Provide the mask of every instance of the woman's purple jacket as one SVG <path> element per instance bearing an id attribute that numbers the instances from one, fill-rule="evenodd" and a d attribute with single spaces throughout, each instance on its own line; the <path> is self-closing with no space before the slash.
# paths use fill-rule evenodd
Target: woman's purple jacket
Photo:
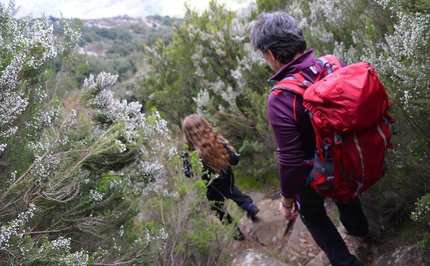
<path id="1" fill-rule="evenodd" d="M 270 95 L 268 99 L 268 114 L 270 122 L 278 148 L 277 148 L 279 168 L 279 173 L 281 189 L 281 194 L 285 197 L 290 198 L 294 198 L 300 185 L 304 183 L 304 169 L 302 166 L 304 160 L 313 159 L 315 150 L 315 137 L 308 113 L 302 104 L 302 97 L 298 95 L 296 103 L 296 112 L 297 124 L 294 118 L 293 102 L 296 94 L 293 92 L 282 90 L 275 90 Z M 310 67 L 315 68 L 319 73 L 323 68 L 322 62 L 314 57 L 313 50 L 309 50 L 301 55 L 290 63 L 285 65 L 273 76 L 268 80 L 276 82 L 301 71 L 301 73 L 305 79 L 313 83 L 318 75 L 313 73 Z"/>

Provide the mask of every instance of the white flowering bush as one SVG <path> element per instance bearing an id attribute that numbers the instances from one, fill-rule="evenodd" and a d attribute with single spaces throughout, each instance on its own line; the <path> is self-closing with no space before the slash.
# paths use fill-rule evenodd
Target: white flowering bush
<path id="1" fill-rule="evenodd" d="M 122 101 L 116 98 L 111 90 L 117 79 L 116 75 L 104 72 L 87 77 L 74 96 L 66 99 L 57 92 L 71 87 L 73 73 L 67 72 L 67 65 L 50 70 L 53 62 L 67 64 L 71 59 L 80 33 L 63 21 L 63 35 L 55 36 L 47 19 L 13 18 L 16 11 L 12 0 L 9 5 L 0 4 L 0 48 L 0 78 L 0 168 L 0 265 L 153 265 L 162 264 L 189 265 L 191 255 L 196 263 L 208 260 L 226 262 L 229 257 L 225 249 L 230 239 L 229 230 L 233 227 L 224 227 L 216 220 L 211 219 L 210 211 L 204 197 L 205 183 L 186 179 L 182 175 L 181 161 L 166 122 L 155 108 L 143 115 L 141 103 Z M 60 82 L 67 76 L 67 85 Z"/>
<path id="2" fill-rule="evenodd" d="M 425 231 L 423 235 L 423 239 L 418 243 L 420 247 L 425 248 L 429 246 L 430 244 L 430 235 L 428 230 L 430 227 L 430 194 L 428 193 L 420 198 L 415 204 L 415 209 L 411 214 L 411 219 L 416 222 L 420 223 L 424 225 Z"/>
<path id="3" fill-rule="evenodd" d="M 0 265 L 94 265 L 101 264 L 142 265 L 151 261 L 164 251 L 164 242 L 169 234 L 162 230 L 149 230 L 144 234 L 137 230 L 140 226 L 136 220 L 139 209 L 139 201 L 148 183 L 167 170 L 159 162 L 164 150 L 171 153 L 170 134 L 165 122 L 157 113 L 145 115 L 141 113 L 141 103 L 116 100 L 110 89 L 116 83 L 116 76 L 106 73 L 88 77 L 74 99 L 61 99 L 56 93 L 61 85 L 61 72 L 55 73 L 50 68 L 54 59 L 66 59 L 72 54 L 81 34 L 62 20 L 62 36 L 56 36 L 46 18 L 34 19 L 30 17 L 14 18 L 16 11 L 13 0 L 7 5 L 0 3 L 0 144 L 0 253 Z M 59 62 L 67 64 L 67 59 Z"/>
<path id="4" fill-rule="evenodd" d="M 197 153 L 189 153 L 189 161 L 193 170 L 193 178 L 186 178 L 182 168 L 182 162 L 177 151 L 165 154 L 164 158 L 160 157 L 162 164 L 171 166 L 163 171 L 157 171 L 158 175 L 154 176 L 155 180 L 148 185 L 144 192 L 142 211 L 139 219 L 142 223 L 142 232 L 154 231 L 162 231 L 168 233 L 168 237 L 164 241 L 164 250 L 153 260 L 151 265 L 163 265 L 167 264 L 182 265 L 197 265 L 204 264 L 213 265 L 228 264 L 231 259 L 229 248 L 229 243 L 233 240 L 234 225 L 222 225 L 210 209 L 206 197 L 206 182 L 202 181 L 202 165 Z M 163 223 L 156 223 L 157 219 Z"/>

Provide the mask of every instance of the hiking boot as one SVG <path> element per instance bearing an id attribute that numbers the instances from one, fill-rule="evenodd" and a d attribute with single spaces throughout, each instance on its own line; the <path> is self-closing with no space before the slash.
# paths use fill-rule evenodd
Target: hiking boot
<path id="1" fill-rule="evenodd" d="M 372 242 L 373 238 L 372 234 L 370 231 L 366 234 L 368 235 L 362 236 L 356 236 L 356 237 L 361 243 L 366 244 L 370 244 L 368 243 Z"/>
<path id="2" fill-rule="evenodd" d="M 363 244 L 369 244 L 372 240 L 372 234 L 370 228 L 367 234 L 363 236 L 358 236 L 353 234 L 348 231 L 347 230 L 341 222 L 339 220 L 339 226 L 338 230 L 342 237 L 344 238 L 345 235 L 348 235 L 354 237 Z"/>
<path id="3" fill-rule="evenodd" d="M 246 238 L 245 237 L 241 231 L 239 227 L 236 227 L 233 238 L 235 239 L 233 240 L 242 241 Z"/>
<path id="4" fill-rule="evenodd" d="M 252 203 L 248 206 L 247 211 L 246 217 L 248 218 L 252 218 L 251 219 L 255 217 L 258 212 L 260 211 L 258 207 L 257 207 Z"/>

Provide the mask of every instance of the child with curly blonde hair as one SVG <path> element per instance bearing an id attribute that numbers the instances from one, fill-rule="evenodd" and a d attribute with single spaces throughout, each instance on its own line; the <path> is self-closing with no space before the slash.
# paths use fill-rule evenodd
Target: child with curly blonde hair
<path id="1" fill-rule="evenodd" d="M 234 175 L 231 166 L 239 164 L 239 156 L 234 148 L 225 137 L 220 134 L 202 117 L 196 114 L 192 114 L 184 119 L 182 128 L 182 132 L 189 151 L 198 153 L 205 169 L 209 172 L 201 177 L 208 183 L 206 196 L 210 203 L 211 208 L 222 222 L 233 223 L 233 218 L 224 210 L 224 203 L 226 199 L 231 199 L 240 207 L 247 212 L 247 218 L 253 218 L 260 211 L 253 203 L 251 197 L 241 192 L 234 184 Z M 187 160 L 187 153 L 183 154 L 185 176 L 191 177 L 192 173 Z M 244 236 L 237 226 L 235 240 L 243 240 Z M 217 178 L 210 180 L 210 174 L 218 174 Z"/>

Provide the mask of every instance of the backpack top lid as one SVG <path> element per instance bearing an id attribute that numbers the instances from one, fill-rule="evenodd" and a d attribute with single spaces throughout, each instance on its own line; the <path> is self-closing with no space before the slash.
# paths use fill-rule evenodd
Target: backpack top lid
<path id="1" fill-rule="evenodd" d="M 368 128 L 379 120 L 386 114 L 390 105 L 388 100 L 388 96 L 384 87 L 370 63 L 360 62 L 342 68 L 335 71 L 330 75 L 323 78 L 304 91 L 303 98 L 303 105 L 311 112 L 314 117 L 318 117 L 322 120 L 327 120 L 322 123 L 330 123 L 336 133 L 348 131 L 354 131 L 358 132 Z"/>

